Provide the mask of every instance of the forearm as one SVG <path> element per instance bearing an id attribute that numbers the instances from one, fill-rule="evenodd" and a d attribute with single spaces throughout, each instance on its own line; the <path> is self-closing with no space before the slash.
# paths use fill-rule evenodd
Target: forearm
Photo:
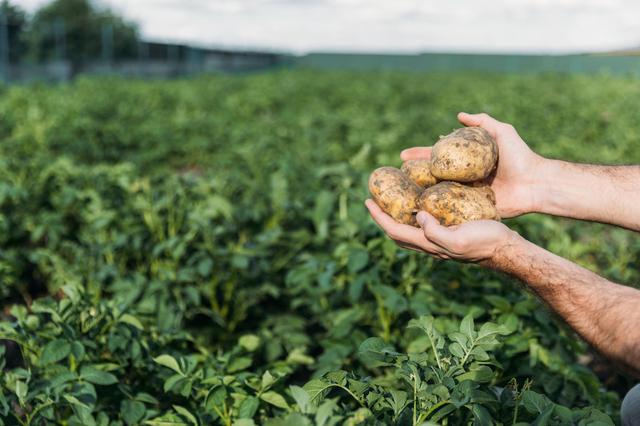
<path id="1" fill-rule="evenodd" d="M 527 241 L 514 233 L 511 243 L 498 252 L 491 261 L 489 266 L 515 277 L 523 282 L 542 299 L 559 315 L 585 340 L 605 356 L 640 376 L 640 290 L 613 283 L 577 265 L 551 253 Z"/>
<path id="2" fill-rule="evenodd" d="M 603 166 L 572 163 L 556 160 L 544 160 L 531 190 L 535 195 L 533 210 L 537 212 L 573 218 L 614 224 L 640 232 L 640 166 Z"/>

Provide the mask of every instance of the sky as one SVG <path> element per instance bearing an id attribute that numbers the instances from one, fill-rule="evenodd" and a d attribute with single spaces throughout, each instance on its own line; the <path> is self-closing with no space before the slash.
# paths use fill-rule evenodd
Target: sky
<path id="1" fill-rule="evenodd" d="M 249 49 L 265 49 L 295 53 L 314 51 L 385 52 L 414 53 L 428 51 L 451 52 L 558 53 L 605 51 L 640 47 L 640 0 L 323 0 L 102 0 L 97 2 L 138 23 L 143 38 L 161 41 L 190 43 L 204 46 Z M 31 12 L 47 0 L 13 0 Z"/>

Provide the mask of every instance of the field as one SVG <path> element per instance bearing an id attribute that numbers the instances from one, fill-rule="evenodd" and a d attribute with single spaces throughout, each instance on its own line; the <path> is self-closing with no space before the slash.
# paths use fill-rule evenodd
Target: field
<path id="1" fill-rule="evenodd" d="M 368 172 L 381 165 L 399 165 L 398 151 L 409 146 L 429 145 L 453 128 L 457 111 L 485 111 L 514 124 L 533 149 L 545 156 L 596 163 L 640 163 L 640 125 L 636 117 L 640 82 L 631 78 L 582 76 L 283 71 L 273 73 L 148 82 L 113 79 L 81 79 L 69 85 L 3 87 L 0 100 L 0 338 L 7 340 L 0 348 L 0 424 L 13 425 L 247 425 L 424 424 L 610 424 L 617 421 L 621 390 L 630 384 L 597 361 L 597 357 L 536 299 L 510 278 L 469 265 L 440 261 L 396 248 L 371 221 L 363 205 Z M 531 214 L 506 222 L 527 238 L 620 283 L 640 283 L 640 239 L 622 229 Z"/>

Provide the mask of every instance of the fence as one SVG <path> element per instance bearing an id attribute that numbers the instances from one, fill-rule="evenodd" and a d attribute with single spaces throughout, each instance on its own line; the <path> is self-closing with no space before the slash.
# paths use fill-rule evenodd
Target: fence
<path id="1" fill-rule="evenodd" d="M 286 62 L 285 57 L 269 53 L 247 52 L 209 51 L 204 54 L 192 55 L 186 58 L 165 59 L 126 60 L 112 62 L 100 61 L 94 61 L 79 65 L 75 65 L 68 61 L 63 60 L 50 62 L 42 64 L 4 64 L 1 68 L 2 73 L 0 81 L 8 83 L 23 83 L 36 81 L 55 82 L 69 81 L 79 74 L 94 75 L 119 75 L 129 77 L 158 78 L 168 78 L 206 73 L 228 73 L 245 72 L 269 69 L 280 66 Z"/>
<path id="2" fill-rule="evenodd" d="M 640 56 L 586 55 L 568 55 L 564 56 L 544 55 L 495 55 L 467 54 L 442 54 L 438 53 L 414 55 L 340 54 L 334 53 L 317 53 L 298 57 L 293 60 L 294 65 L 298 67 L 333 69 L 386 70 L 390 69 L 416 71 L 478 71 L 528 73 L 553 72 L 568 73 L 600 73 L 640 75 Z"/>

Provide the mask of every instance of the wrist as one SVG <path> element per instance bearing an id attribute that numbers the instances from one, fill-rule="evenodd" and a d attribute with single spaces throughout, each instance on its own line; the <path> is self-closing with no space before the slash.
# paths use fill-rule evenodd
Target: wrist
<path id="1" fill-rule="evenodd" d="M 518 253 L 523 245 L 527 243 L 527 241 L 515 231 L 509 229 L 500 243 L 494 248 L 493 253 L 485 262 L 485 266 L 498 271 L 509 273 L 510 267 L 513 263 L 514 259 L 518 257 Z"/>
<path id="2" fill-rule="evenodd" d="M 528 186 L 528 191 L 530 195 L 528 203 L 526 207 L 527 213 L 547 213 L 548 206 L 552 203 L 553 193 L 552 189 L 554 180 L 553 175 L 556 165 L 554 164 L 556 160 L 549 159 L 536 155 L 537 157 L 532 168 L 531 175 L 531 180 Z"/>

